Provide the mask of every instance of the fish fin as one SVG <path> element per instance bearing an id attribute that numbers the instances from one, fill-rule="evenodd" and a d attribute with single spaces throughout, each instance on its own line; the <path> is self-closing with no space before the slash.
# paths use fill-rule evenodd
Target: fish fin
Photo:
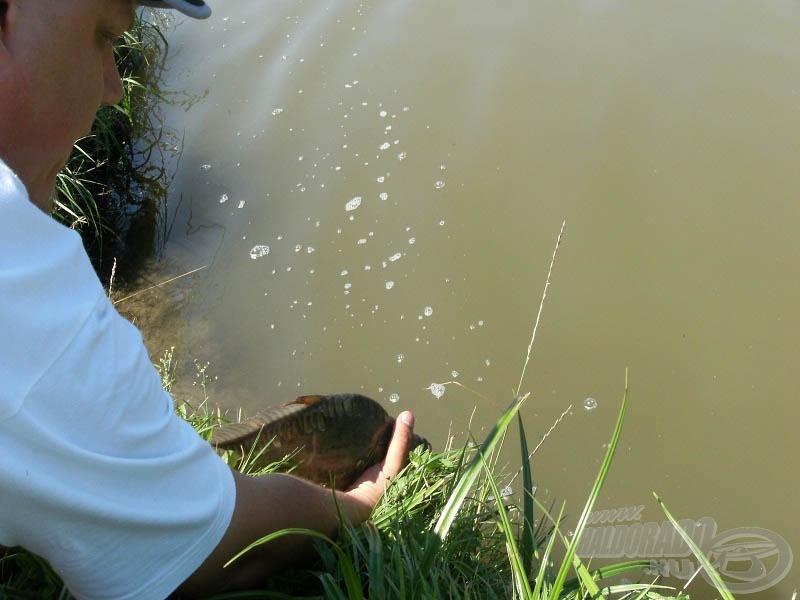
<path id="1" fill-rule="evenodd" d="M 294 400 L 283 405 L 286 406 L 293 404 L 303 404 L 309 406 L 314 405 L 324 400 L 327 397 L 323 395 L 307 395 L 303 396 L 299 396 Z"/>
<path id="2" fill-rule="evenodd" d="M 222 447 L 230 446 L 241 442 L 245 439 L 259 433 L 265 425 L 264 421 L 258 418 L 251 418 L 241 422 L 225 424 L 215 429 L 212 433 L 210 442 L 213 446 Z"/>

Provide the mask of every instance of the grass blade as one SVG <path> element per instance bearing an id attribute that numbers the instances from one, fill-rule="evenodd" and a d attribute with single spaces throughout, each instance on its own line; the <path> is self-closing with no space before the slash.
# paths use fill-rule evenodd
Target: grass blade
<path id="1" fill-rule="evenodd" d="M 533 598 L 537 599 L 542 598 L 548 598 L 552 597 L 550 593 L 551 587 L 547 582 L 547 570 L 552 554 L 554 543 L 558 536 L 554 533 L 549 536 L 547 545 L 542 556 L 539 561 L 539 567 L 533 592 Z M 563 504 L 558 516 L 555 520 L 550 516 L 549 512 L 543 509 L 545 516 L 551 520 L 556 528 L 563 518 L 564 506 Z"/>
<path id="2" fill-rule="evenodd" d="M 592 509 L 609 470 L 620 436 L 627 404 L 628 386 L 628 375 L 626 369 L 625 382 L 625 388 L 617 422 L 607 451 L 594 485 L 578 522 L 576 529 L 553 585 L 553 597 L 559 597 L 562 591 L 569 570 L 576 555 L 576 550 Z M 588 584 L 585 576 L 579 569 L 578 574 L 584 582 Z M 592 587 L 597 587 L 593 580 L 589 577 Z"/>
<path id="3" fill-rule="evenodd" d="M 508 557 L 510 564 L 515 586 L 520 597 L 526 599 L 532 598 L 532 592 L 530 588 L 527 576 L 528 572 L 523 562 L 514 536 L 514 532 L 505 507 L 502 501 L 502 496 L 494 478 L 490 467 L 484 460 L 483 464 L 487 474 L 487 481 L 494 496 L 496 502 L 500 528 L 504 535 Z"/>
<path id="4" fill-rule="evenodd" d="M 520 553 L 522 562 L 526 575 L 530 573 L 533 562 L 534 546 L 534 513 L 533 490 L 533 481 L 527 442 L 522 417 L 518 413 L 517 418 L 519 427 L 522 471 L 523 475 L 523 517 Z"/>
<path id="5" fill-rule="evenodd" d="M 452 493 L 448 499 L 434 528 L 434 537 L 442 541 L 446 538 L 460 508 L 482 470 L 484 457 L 489 455 L 495 448 L 505 433 L 511 421 L 517 413 L 529 394 L 515 398 L 511 405 L 497 422 L 458 481 Z M 424 570 L 429 568 L 432 560 L 436 545 L 431 542 L 426 549 L 423 565 Z"/>
<path id="6" fill-rule="evenodd" d="M 591 570 L 590 575 L 595 581 L 599 581 L 633 571 L 642 571 L 652 567 L 652 562 L 649 560 L 640 559 L 638 560 L 628 561 L 614 564 Z M 579 589 L 582 581 L 579 577 L 568 580 L 565 584 L 563 590 L 563 594 L 568 594 Z"/>
<path id="7" fill-rule="evenodd" d="M 375 525 L 369 521 L 364 524 L 365 532 L 369 548 L 368 554 L 369 598 L 386 598 L 384 563 L 386 563 L 386 558 L 383 551 L 383 546 L 380 535 Z"/>
<path id="8" fill-rule="evenodd" d="M 352 561 L 348 555 L 332 540 L 327 536 L 323 534 L 309 529 L 301 528 L 287 528 L 272 533 L 253 542 L 238 553 L 225 564 L 226 567 L 254 548 L 271 541 L 287 535 L 302 535 L 322 540 L 329 544 L 336 553 L 339 559 L 339 563 L 348 593 L 347 598 L 354 600 L 363 598 L 363 594 L 361 588 L 360 580 Z"/>
<path id="9" fill-rule="evenodd" d="M 724 600 L 734 600 L 734 597 L 721 577 L 708 558 L 681 526 L 669 511 L 659 496 L 654 491 L 653 493 L 656 499 L 665 515 L 689 547 L 703 567 L 711 579 Z"/>

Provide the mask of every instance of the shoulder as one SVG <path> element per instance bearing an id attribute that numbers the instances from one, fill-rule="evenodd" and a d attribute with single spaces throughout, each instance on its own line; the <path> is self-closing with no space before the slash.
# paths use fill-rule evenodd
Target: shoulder
<path id="1" fill-rule="evenodd" d="M 61 225 L 32 204 L 22 183 L 5 164 L 0 161 L 0 307 L 0 331 L 6 332 L 0 339 L 0 378 L 4 383 L 0 396 L 0 419 L 12 412 L 29 387 L 41 374 L 41 369 L 52 362 L 63 350 L 104 295 L 102 287 L 96 277 L 77 233 Z"/>
<path id="2" fill-rule="evenodd" d="M 50 560 L 74 592 L 89 597 L 165 597 L 202 563 L 224 535 L 234 509 L 235 487 L 231 471 L 185 421 L 178 418 L 145 349 L 138 330 L 116 312 L 95 275 L 78 235 L 32 205 L 20 180 L 0 160 L 0 382 L 0 436 L 4 441 L 4 456 L 0 456 L 0 486 L 9 496 L 0 508 L 0 542 L 19 543 Z"/>

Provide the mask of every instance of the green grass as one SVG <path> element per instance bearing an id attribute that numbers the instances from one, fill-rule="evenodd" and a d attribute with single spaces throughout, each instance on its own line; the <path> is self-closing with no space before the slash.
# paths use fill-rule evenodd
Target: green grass
<path id="1" fill-rule="evenodd" d="M 133 28 L 125 34 L 116 48 L 116 60 L 123 84 L 123 98 L 118 105 L 101 107 L 96 116 L 90 134 L 77 141 L 65 166 L 58 176 L 54 193 L 53 217 L 80 233 L 88 253 L 101 280 L 109 284 L 114 264 L 119 261 L 121 268 L 117 274 L 133 276 L 145 258 L 151 255 L 157 244 L 169 178 L 164 167 L 161 139 L 164 131 L 158 120 L 157 104 L 166 100 L 157 86 L 167 51 L 167 43 L 161 31 L 162 24 L 138 19 Z"/>
<path id="2" fill-rule="evenodd" d="M 528 396 L 515 397 L 481 444 L 468 436 L 461 445 L 434 452 L 415 449 L 405 470 L 395 479 L 369 521 L 357 527 L 343 521 L 336 541 L 306 530 L 285 530 L 268 536 L 256 543 L 299 532 L 315 537 L 319 558 L 313 568 L 288 571 L 272 578 L 268 589 L 220 595 L 215 600 L 246 598 L 419 599 L 446 598 L 562 600 L 595 599 L 640 599 L 687 598 L 686 592 L 650 582 L 615 584 L 621 574 L 637 580 L 650 565 L 649 561 L 628 561 L 593 569 L 574 553 L 611 466 L 629 404 L 626 380 L 618 418 L 604 459 L 572 535 L 568 535 L 561 529 L 565 507 L 545 507 L 536 500 L 528 456 L 528 445 L 520 412 Z M 27 598 L 41 597 L 72 598 L 44 561 L 22 550 L 13 549 L 0 559 L 0 597 Z M 210 409 L 208 364 L 196 363 L 196 385 L 200 392 L 200 406 L 194 407 L 178 402 L 175 409 L 205 437 L 225 419 L 221 413 Z M 503 497 L 498 481 L 508 475 L 497 472 L 494 457 L 499 453 L 506 438 L 514 429 L 519 438 L 522 498 Z M 166 390 L 174 385 L 177 362 L 171 350 L 157 364 Z M 721 578 L 715 579 L 721 598 L 732 599 Z M 694 546 L 699 561 L 713 574 L 713 568 Z M 678 526 L 671 514 L 664 507 L 665 516 Z M 252 470 L 246 463 L 241 469 Z"/>
<path id="3" fill-rule="evenodd" d="M 523 499 L 518 503 L 503 498 L 492 458 L 515 423 L 520 440 L 522 464 L 527 463 L 527 442 L 518 412 L 527 398 L 515 398 L 480 445 L 468 438 L 461 447 L 437 452 L 413 451 L 409 465 L 395 481 L 375 511 L 372 520 L 356 528 L 344 522 L 336 542 L 306 531 L 317 538 L 320 560 L 314 569 L 293 571 L 274 578 L 267 591 L 220 595 L 217 600 L 248 597 L 361 599 L 366 598 L 519 598 L 541 600 L 687 598 L 685 593 L 648 580 L 640 583 L 614 583 L 622 575 L 638 579 L 650 565 L 648 560 L 628 561 L 593 569 L 574 554 L 590 514 L 609 471 L 623 425 L 628 400 L 626 384 L 617 421 L 607 452 L 573 534 L 569 536 L 562 531 L 563 506 L 556 514 L 536 500 L 529 469 L 522 468 Z M 299 531 L 291 530 L 265 537 L 257 543 Z M 731 598 L 720 578 L 717 583 L 722 597 Z"/>

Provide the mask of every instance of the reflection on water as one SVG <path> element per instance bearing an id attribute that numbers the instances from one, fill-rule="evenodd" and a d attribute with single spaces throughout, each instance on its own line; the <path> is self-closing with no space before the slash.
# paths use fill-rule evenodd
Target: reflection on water
<path id="1" fill-rule="evenodd" d="M 182 23 L 172 35 L 171 83 L 203 96 L 189 111 L 173 109 L 166 118 L 186 135 L 172 191 L 173 223 L 165 258 L 168 275 L 208 264 L 186 287 L 171 322 L 179 354 L 210 361 L 220 380 L 213 396 L 227 406 L 249 409 L 304 394 L 348 390 L 371 395 L 396 411 L 413 408 L 423 433 L 440 447 L 450 432 L 481 432 L 511 400 L 521 372 L 555 237 L 564 217 L 568 223 L 522 392 L 532 392 L 524 413 L 531 446 L 559 422 L 534 457 L 534 473 L 543 489 L 578 514 L 610 435 L 629 368 L 631 402 L 621 445 L 598 509 L 645 505 L 643 521 L 664 520 L 650 493 L 656 489 L 676 516 L 713 519 L 721 532 L 739 527 L 771 529 L 800 551 L 800 530 L 791 505 L 800 488 L 792 469 L 793 436 L 785 425 L 796 421 L 800 282 L 800 202 L 800 6 L 783 0 L 754 3 L 593 1 L 578 3 L 521 2 L 328 2 L 219 0 L 209 23 Z M 791 575 L 753 598 L 787 598 L 797 580 Z"/>

